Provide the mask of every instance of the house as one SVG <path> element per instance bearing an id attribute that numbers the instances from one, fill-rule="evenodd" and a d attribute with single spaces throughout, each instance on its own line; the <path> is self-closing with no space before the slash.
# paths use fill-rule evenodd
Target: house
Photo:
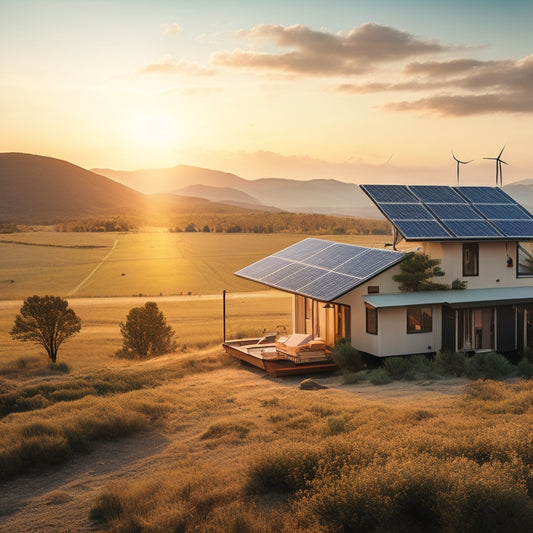
<path id="1" fill-rule="evenodd" d="M 533 345 L 533 216 L 500 188 L 477 187 L 362 185 L 363 190 L 393 226 L 393 249 L 373 249 L 313 238 L 306 239 L 240 270 L 235 275 L 293 294 L 293 332 L 324 339 L 329 347 L 344 337 L 359 351 L 379 357 L 448 351 L 497 351 L 503 353 L 522 352 Z M 440 260 L 445 275 L 437 281 L 451 285 L 455 279 L 465 283 L 467 288 L 460 290 L 440 290 L 402 292 L 392 277 L 400 272 L 400 264 L 406 257 L 406 252 L 414 250 Z"/>

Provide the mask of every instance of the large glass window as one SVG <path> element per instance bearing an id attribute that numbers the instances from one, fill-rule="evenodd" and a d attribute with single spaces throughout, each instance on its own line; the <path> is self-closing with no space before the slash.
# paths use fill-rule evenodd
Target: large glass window
<path id="1" fill-rule="evenodd" d="M 479 276 L 479 248 L 478 243 L 463 243 L 463 276 Z"/>
<path id="2" fill-rule="evenodd" d="M 519 242 L 517 248 L 517 276 L 533 276 L 533 243 L 527 242 Z"/>
<path id="3" fill-rule="evenodd" d="M 367 304 L 366 305 L 366 333 L 377 335 L 378 331 L 378 320 L 377 309 Z"/>
<path id="4" fill-rule="evenodd" d="M 407 333 L 423 333 L 432 332 L 432 308 L 428 306 L 429 307 L 413 307 L 407 309 Z"/>

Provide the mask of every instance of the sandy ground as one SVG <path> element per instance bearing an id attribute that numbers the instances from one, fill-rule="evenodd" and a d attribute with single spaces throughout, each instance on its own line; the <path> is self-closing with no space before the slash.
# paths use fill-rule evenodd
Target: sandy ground
<path id="1" fill-rule="evenodd" d="M 30 532 L 51 533 L 82 532 L 99 531 L 89 518 L 89 512 L 99 492 L 112 482 L 142 478 L 163 467 L 170 462 L 177 446 L 198 435 L 199 426 L 188 429 L 188 434 L 179 434 L 157 430 L 140 433 L 130 437 L 113 441 L 97 443 L 89 454 L 74 456 L 68 463 L 40 475 L 20 477 L 0 484 L 0 531 L 14 533 Z M 466 380 L 459 379 L 430 382 L 396 382 L 383 386 L 375 386 L 368 383 L 344 385 L 340 376 L 335 375 L 327 376 L 312 376 L 315 381 L 332 389 L 338 389 L 368 401 L 379 403 L 409 403 L 422 406 L 428 402 L 464 393 Z M 266 394 L 286 388 L 298 388 L 303 377 L 275 378 L 251 366 L 244 365 L 214 371 L 202 376 L 201 384 L 207 391 L 215 389 L 222 383 L 232 392 L 238 389 L 249 391 L 250 398 L 256 398 L 259 391 Z M 198 375 L 183 379 L 198 380 Z"/>

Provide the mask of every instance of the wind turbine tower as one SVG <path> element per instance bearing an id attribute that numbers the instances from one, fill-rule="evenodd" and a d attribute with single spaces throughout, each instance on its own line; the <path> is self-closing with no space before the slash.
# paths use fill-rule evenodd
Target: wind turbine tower
<path id="1" fill-rule="evenodd" d="M 461 164 L 465 164 L 465 165 L 473 161 L 473 160 L 466 161 L 462 161 L 457 158 L 452 149 L 452 156 L 455 161 L 456 161 L 457 165 L 456 176 L 457 174 L 457 186 L 459 186 L 460 166 Z"/>
<path id="2" fill-rule="evenodd" d="M 505 148 L 505 145 L 504 145 L 497 157 L 485 157 L 484 159 L 497 161 L 496 162 L 496 186 L 503 186 L 503 184 L 502 163 L 508 165 L 508 163 L 502 160 L 501 156 Z"/>

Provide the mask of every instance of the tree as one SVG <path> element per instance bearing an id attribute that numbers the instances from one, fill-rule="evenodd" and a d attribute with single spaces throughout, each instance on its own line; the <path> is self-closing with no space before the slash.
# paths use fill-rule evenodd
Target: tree
<path id="1" fill-rule="evenodd" d="M 32 342 L 43 346 L 52 362 L 56 363 L 57 351 L 62 343 L 81 330 L 81 320 L 72 309 L 68 309 L 68 301 L 59 297 L 47 295 L 43 297 L 35 295 L 25 300 L 20 310 L 20 314 L 16 316 L 14 325 L 9 334 L 15 339 L 24 342 Z"/>
<path id="2" fill-rule="evenodd" d="M 120 322 L 120 329 L 123 336 L 123 347 L 118 353 L 124 356 L 129 356 L 148 357 L 167 353 L 175 349 L 176 345 L 174 338 L 175 333 L 171 326 L 168 325 L 165 317 L 155 302 L 147 302 L 144 306 L 133 308 L 129 311 L 125 322 Z"/>
<path id="3" fill-rule="evenodd" d="M 430 290 L 445 290 L 450 288 L 448 285 L 431 281 L 431 278 L 444 276 L 445 274 L 440 267 L 440 259 L 431 259 L 427 254 L 419 253 L 411 253 L 399 265 L 401 273 L 393 276 L 393 280 L 400 283 L 399 289 L 404 292 L 408 292 Z"/>

